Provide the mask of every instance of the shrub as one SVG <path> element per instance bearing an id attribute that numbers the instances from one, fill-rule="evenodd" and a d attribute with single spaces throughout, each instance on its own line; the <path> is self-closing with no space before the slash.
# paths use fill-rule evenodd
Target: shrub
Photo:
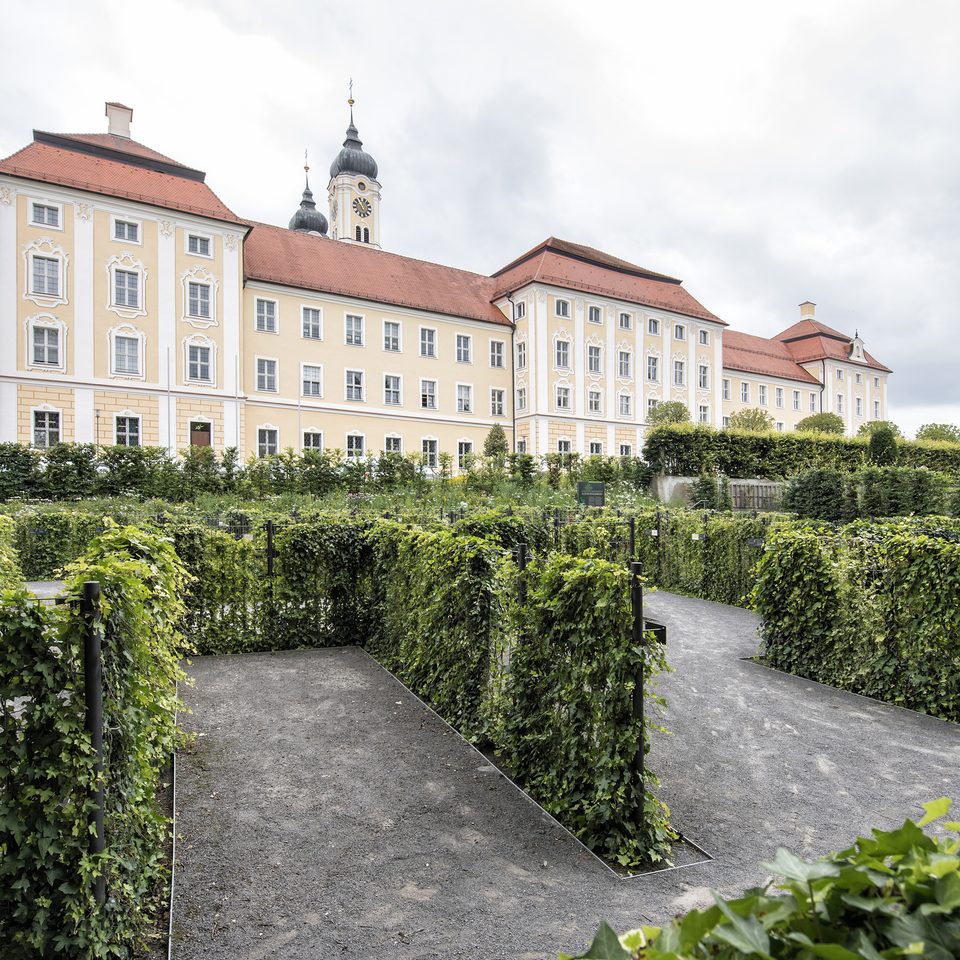
<path id="1" fill-rule="evenodd" d="M 102 517 L 75 509 L 39 510 L 30 509 L 18 513 L 15 518 L 14 541 L 20 560 L 20 565 L 26 580 L 49 580 L 58 576 L 63 567 L 82 555 L 93 536 L 103 525 Z"/>
<path id="2" fill-rule="evenodd" d="M 795 429 L 798 432 L 821 433 L 839 435 L 843 435 L 845 431 L 845 425 L 843 419 L 837 414 L 830 412 L 823 412 L 807 416 L 797 423 Z"/>
<path id="3" fill-rule="evenodd" d="M 672 400 L 659 403 L 646 414 L 648 426 L 689 423 L 691 419 L 688 407 L 681 401 Z"/>
<path id="4" fill-rule="evenodd" d="M 891 430 L 895 438 L 899 440 L 903 438 L 903 434 L 898 425 L 891 421 L 874 420 L 868 421 L 861 425 L 857 432 L 857 436 L 864 436 L 868 437 L 877 430 L 883 428 L 887 428 Z"/>
<path id="5" fill-rule="evenodd" d="M 952 424 L 940 423 L 931 423 L 920 426 L 916 434 L 916 439 L 938 442 L 946 442 L 960 444 L 960 428 Z"/>
<path id="6" fill-rule="evenodd" d="M 772 416 L 759 408 L 737 410 L 729 416 L 728 428 L 758 433 L 768 432 L 772 429 L 774 421 Z"/>
<path id="7" fill-rule="evenodd" d="M 14 538 L 14 522 L 10 517 L 0 516 L 0 590 L 13 588 L 22 585 L 23 579 L 19 564 L 19 559 L 13 544 Z"/>
<path id="8" fill-rule="evenodd" d="M 871 462 L 879 466 L 886 466 L 894 463 L 897 459 L 898 449 L 895 435 L 889 427 L 879 427 L 871 433 L 869 438 L 868 455 Z"/>
<path id="9" fill-rule="evenodd" d="M 483 451 L 484 456 L 502 461 L 510 451 L 505 433 L 501 424 L 497 423 L 490 429 L 484 442 Z"/>

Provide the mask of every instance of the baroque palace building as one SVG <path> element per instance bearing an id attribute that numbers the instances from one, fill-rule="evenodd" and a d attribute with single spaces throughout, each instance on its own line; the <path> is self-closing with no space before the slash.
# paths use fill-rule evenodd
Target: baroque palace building
<path id="1" fill-rule="evenodd" d="M 245 455 L 336 447 L 352 457 L 385 451 L 423 454 L 432 466 L 442 450 L 459 457 L 479 449 L 492 426 L 500 423 L 516 451 L 627 455 L 640 452 L 649 410 L 665 400 L 683 400 L 697 421 L 720 428 L 736 410 L 757 407 L 768 411 L 781 431 L 813 412 L 835 411 L 853 434 L 866 421 L 887 419 L 887 368 L 867 353 L 858 332 L 852 338 L 816 320 L 812 302 L 801 304 L 799 321 L 771 339 L 736 332 L 697 301 L 679 281 L 586 246 L 549 238 L 488 277 L 383 251 L 379 170 L 353 125 L 352 102 L 346 138 L 329 171 L 327 215 L 318 210 L 308 182 L 288 228 L 248 221 L 231 211 L 206 184 L 206 175 L 131 139 L 132 109 L 109 102 L 107 134 L 54 134 L 35 130 L 33 142 L 0 163 L 0 330 L 9 347 L 0 354 L 0 439 L 45 447 L 58 441 L 159 445 L 175 452 L 190 445 L 237 446 Z"/>

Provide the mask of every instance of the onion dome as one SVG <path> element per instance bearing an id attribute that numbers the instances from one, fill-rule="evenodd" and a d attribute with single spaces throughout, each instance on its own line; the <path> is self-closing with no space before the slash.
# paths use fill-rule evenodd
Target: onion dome
<path id="1" fill-rule="evenodd" d="M 376 180 L 378 173 L 377 163 L 371 155 L 365 152 L 353 120 L 351 99 L 350 123 L 346 131 L 346 137 L 341 150 L 336 157 L 330 167 L 330 175 L 331 179 L 343 173 L 361 175 L 370 179 Z"/>
<path id="2" fill-rule="evenodd" d="M 328 220 L 317 208 L 307 179 L 300 206 L 289 222 L 289 229 L 305 232 L 314 233 L 326 236 L 328 228 Z"/>

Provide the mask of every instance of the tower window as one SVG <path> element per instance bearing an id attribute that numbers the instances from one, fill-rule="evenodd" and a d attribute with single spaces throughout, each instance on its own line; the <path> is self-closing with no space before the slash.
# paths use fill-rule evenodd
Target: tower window
<path id="1" fill-rule="evenodd" d="M 370 243 L 370 235 L 369 228 L 364 227 L 363 230 L 363 243 Z"/>
<path id="2" fill-rule="evenodd" d="M 362 229 L 358 224 L 355 229 L 355 238 L 357 242 L 362 242 Z"/>

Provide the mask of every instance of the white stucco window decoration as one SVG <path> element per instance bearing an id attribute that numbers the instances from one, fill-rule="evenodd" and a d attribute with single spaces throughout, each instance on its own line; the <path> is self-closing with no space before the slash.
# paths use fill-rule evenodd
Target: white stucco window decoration
<path id="1" fill-rule="evenodd" d="M 42 307 L 51 307 L 68 303 L 68 284 L 69 256 L 62 247 L 55 243 L 48 237 L 42 237 L 25 246 L 23 252 L 25 285 L 23 297 Z"/>
<path id="2" fill-rule="evenodd" d="M 66 372 L 66 354 L 68 327 L 63 321 L 49 314 L 39 314 L 27 318 L 24 323 L 26 352 L 25 365 L 27 369 Z"/>
<path id="3" fill-rule="evenodd" d="M 181 273 L 183 304 L 183 320 L 190 325 L 199 328 L 207 328 L 220 325 L 217 318 L 217 297 L 219 282 L 213 274 L 201 265 L 197 265 Z"/>
<path id="4" fill-rule="evenodd" d="M 128 252 L 109 258 L 106 264 L 108 284 L 108 296 L 107 309 L 124 319 L 131 319 L 146 315 L 146 287 L 148 275 L 148 268 Z"/>
<path id="5" fill-rule="evenodd" d="M 109 329 L 108 334 L 109 366 L 110 376 L 124 379 L 145 380 L 145 358 L 146 334 L 132 324 L 124 323 Z"/>
<path id="6" fill-rule="evenodd" d="M 201 334 L 195 334 L 183 339 L 183 348 L 184 378 L 186 383 L 200 384 L 208 386 L 215 386 L 217 381 L 217 365 L 216 361 L 217 349 L 216 341 Z"/>

